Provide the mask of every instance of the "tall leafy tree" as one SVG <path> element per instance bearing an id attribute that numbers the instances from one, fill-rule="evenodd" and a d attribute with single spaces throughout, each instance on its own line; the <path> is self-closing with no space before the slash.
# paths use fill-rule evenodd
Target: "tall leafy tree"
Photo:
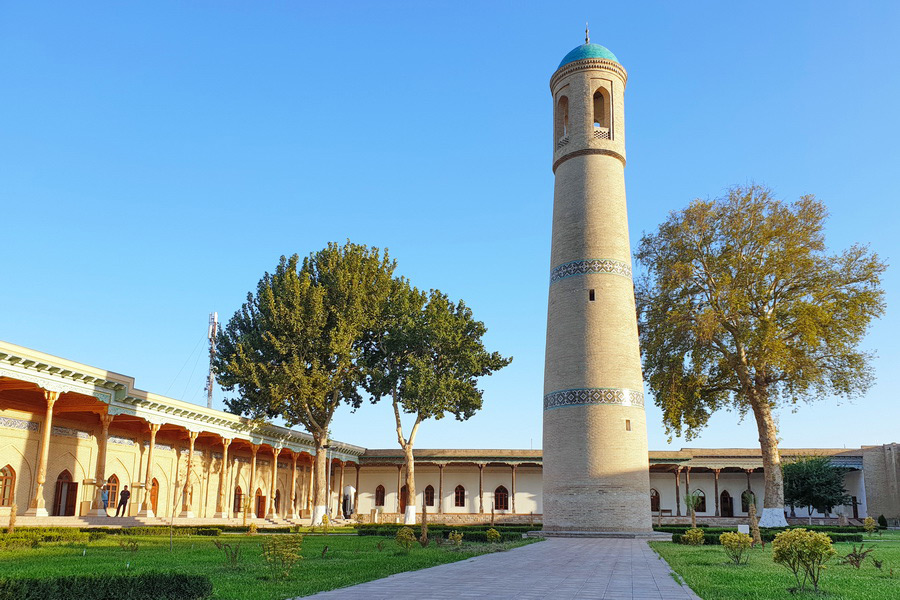
<path id="1" fill-rule="evenodd" d="M 833 464 L 829 458 L 824 456 L 810 456 L 783 464 L 785 502 L 793 508 L 800 506 L 807 507 L 811 524 L 813 508 L 824 513 L 831 512 L 834 507 L 849 504 L 853 500 L 844 487 L 844 477 L 847 469 Z"/>
<path id="2" fill-rule="evenodd" d="M 827 209 L 811 195 L 789 204 L 777 200 L 769 189 L 755 185 L 732 188 L 724 198 L 693 201 L 686 209 L 672 213 L 656 232 L 643 236 L 636 256 L 649 272 L 637 288 L 641 343 L 645 372 L 657 405 L 662 408 L 667 431 L 691 439 L 704 427 L 713 413 L 727 407 L 742 415 L 751 411 L 756 421 L 765 471 L 765 495 L 761 526 L 784 525 L 784 492 L 774 410 L 782 405 L 814 400 L 828 393 L 849 398 L 863 393 L 872 384 L 871 355 L 857 348 L 872 320 L 883 313 L 885 305 L 880 279 L 887 265 L 865 246 L 855 245 L 838 254 L 827 253 L 823 236 Z"/>
<path id="3" fill-rule="evenodd" d="M 358 408 L 362 399 L 359 390 L 364 378 L 363 347 L 366 336 L 379 320 L 391 289 L 394 263 L 377 249 L 347 242 L 344 246 L 333 243 L 304 259 L 301 266 L 299 256 L 282 257 L 273 275 L 266 273 L 260 281 L 255 294 L 249 293 L 246 301 L 227 324 L 220 338 L 215 366 L 217 380 L 227 392 L 238 391 L 225 402 L 231 412 L 257 418 L 283 418 L 288 426 L 301 425 L 314 437 L 316 449 L 313 523 L 320 522 L 326 506 L 326 450 L 330 423 L 341 402 Z"/>
<path id="4" fill-rule="evenodd" d="M 420 425 L 427 419 L 439 420 L 449 413 L 461 421 L 472 417 L 482 406 L 482 392 L 477 385 L 478 378 L 489 375 L 509 364 L 512 359 L 486 350 L 482 339 L 486 331 L 484 324 L 474 319 L 471 310 L 461 301 L 455 303 L 439 291 L 433 290 L 427 295 L 410 286 L 405 280 L 397 279 L 381 328 L 374 330 L 368 344 L 367 360 L 369 368 L 366 387 L 376 401 L 383 397 L 391 397 L 398 443 L 404 451 L 408 500 L 404 519 L 406 523 L 415 523 L 415 475 L 413 449 Z M 404 433 L 401 417 L 403 413 L 415 416 L 408 434 Z"/>

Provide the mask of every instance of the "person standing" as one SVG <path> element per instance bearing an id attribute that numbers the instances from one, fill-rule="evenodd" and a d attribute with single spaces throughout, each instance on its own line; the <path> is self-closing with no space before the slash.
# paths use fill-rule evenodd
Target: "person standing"
<path id="1" fill-rule="evenodd" d="M 101 489 L 101 499 L 103 506 L 104 510 L 108 509 L 109 499 L 109 493 L 108 489 L 105 484 Z"/>
<path id="2" fill-rule="evenodd" d="M 128 491 L 128 486 L 124 486 L 123 490 L 121 491 L 116 513 L 115 517 L 119 517 L 121 511 L 121 516 L 127 516 L 127 504 L 131 495 L 129 489 Z"/>

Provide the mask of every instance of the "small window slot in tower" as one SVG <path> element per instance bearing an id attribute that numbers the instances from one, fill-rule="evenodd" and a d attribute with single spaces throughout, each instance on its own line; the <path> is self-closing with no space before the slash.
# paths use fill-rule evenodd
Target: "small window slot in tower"
<path id="1" fill-rule="evenodd" d="M 631 425 L 631 421 L 627 419 L 625 421 L 625 427 L 626 431 L 630 431 L 632 430 Z"/>
<path id="2" fill-rule="evenodd" d="M 594 289 L 590 289 L 589 292 L 589 301 L 593 302 L 594 300 L 595 302 L 595 291 Z"/>

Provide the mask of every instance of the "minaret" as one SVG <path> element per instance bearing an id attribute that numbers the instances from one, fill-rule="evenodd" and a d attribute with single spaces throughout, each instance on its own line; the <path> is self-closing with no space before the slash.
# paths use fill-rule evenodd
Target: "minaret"
<path id="1" fill-rule="evenodd" d="M 628 74 L 606 47 L 590 43 L 586 35 L 585 43 L 566 54 L 550 81 L 554 112 L 552 167 L 555 179 L 543 408 L 543 494 L 545 531 L 651 532 L 647 436 L 626 205 L 624 174 L 625 160 L 624 91 Z"/>

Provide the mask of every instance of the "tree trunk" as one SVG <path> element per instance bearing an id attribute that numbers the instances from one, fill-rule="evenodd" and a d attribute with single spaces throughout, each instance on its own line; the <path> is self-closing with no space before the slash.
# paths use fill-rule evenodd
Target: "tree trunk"
<path id="1" fill-rule="evenodd" d="M 772 415 L 772 411 L 765 392 L 757 389 L 750 394 L 751 403 L 758 429 L 763 462 L 765 487 L 763 509 L 759 523 L 761 527 L 786 527 L 787 523 L 784 514 L 784 493 L 783 476 L 777 438 L 777 430 Z"/>
<path id="2" fill-rule="evenodd" d="M 414 465 L 413 448 L 411 444 L 405 444 L 404 451 L 406 471 L 405 478 L 405 484 L 407 488 L 407 498 L 404 519 L 404 523 L 408 525 L 414 525 L 416 522 L 416 493 L 415 486 Z"/>
<path id="3" fill-rule="evenodd" d="M 326 514 L 327 492 L 326 488 L 327 450 L 325 447 L 328 441 L 326 436 L 320 436 L 314 435 L 314 440 L 316 447 L 316 451 L 314 463 L 314 494 L 312 520 L 312 525 L 322 525 L 322 517 Z"/>

